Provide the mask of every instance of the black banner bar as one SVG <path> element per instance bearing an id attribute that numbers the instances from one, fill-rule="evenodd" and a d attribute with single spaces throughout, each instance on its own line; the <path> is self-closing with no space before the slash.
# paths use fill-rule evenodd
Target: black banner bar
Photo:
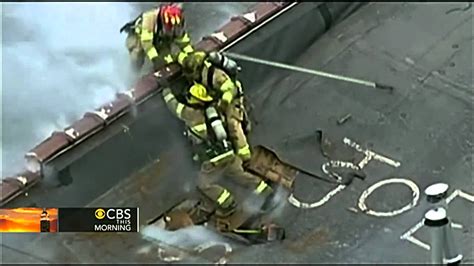
<path id="1" fill-rule="evenodd" d="M 58 213 L 58 231 L 61 232 L 139 232 L 139 213 L 138 208 L 128 208 L 59 208 Z"/>

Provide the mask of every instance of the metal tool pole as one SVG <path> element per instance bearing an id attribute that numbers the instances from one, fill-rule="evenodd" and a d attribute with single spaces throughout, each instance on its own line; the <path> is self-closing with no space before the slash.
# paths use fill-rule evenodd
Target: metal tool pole
<path id="1" fill-rule="evenodd" d="M 444 256 L 444 234 L 443 227 L 449 224 L 446 214 L 446 210 L 441 207 L 428 210 L 425 214 L 424 221 L 425 226 L 429 227 L 431 238 L 431 245 L 430 249 L 431 253 L 431 263 L 436 264 L 442 264 Z"/>
<path id="2" fill-rule="evenodd" d="M 458 249 L 454 238 L 452 225 L 451 220 L 447 225 L 443 227 L 443 231 L 444 237 L 445 242 L 443 246 L 444 250 L 445 257 L 445 262 L 449 265 L 455 265 L 459 264 L 462 260 L 463 259 L 463 255 L 459 252 L 459 249 Z"/>
<path id="3" fill-rule="evenodd" d="M 223 53 L 228 57 L 232 58 L 246 61 L 261 64 L 270 66 L 303 73 L 339 80 L 366 86 L 379 89 L 386 89 L 392 91 L 394 88 L 391 86 L 381 84 L 370 81 L 363 80 L 349 77 L 310 69 L 276 62 L 256 58 L 244 55 L 228 52 Z"/>
<path id="4" fill-rule="evenodd" d="M 443 250 L 445 262 L 448 264 L 459 264 L 464 256 L 460 253 L 455 241 L 452 229 L 452 223 L 449 218 L 448 209 L 448 205 L 446 200 L 448 193 L 449 185 L 444 183 L 437 183 L 427 187 L 425 190 L 425 195 L 426 193 L 428 203 L 432 204 L 433 208 L 442 208 L 446 210 L 446 218 L 448 219 L 448 223 L 442 227 L 443 241 Z"/>

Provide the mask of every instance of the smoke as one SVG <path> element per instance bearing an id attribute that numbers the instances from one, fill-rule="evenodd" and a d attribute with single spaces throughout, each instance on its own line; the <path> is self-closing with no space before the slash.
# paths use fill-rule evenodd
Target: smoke
<path id="1" fill-rule="evenodd" d="M 3 64 L 2 79 L 3 100 L 2 111 L 2 177 L 14 174 L 22 169 L 24 153 L 46 138 L 55 130 L 62 130 L 85 113 L 115 98 L 115 93 L 128 88 L 132 78 L 124 43 L 126 35 L 118 33 L 122 25 L 137 15 L 137 11 L 128 3 L 59 3 L 2 3 L 2 28 Z"/>
<path id="2" fill-rule="evenodd" d="M 144 237 L 148 239 L 153 240 L 167 244 L 173 246 L 181 248 L 186 249 L 194 248 L 204 243 L 211 242 L 222 243 L 227 242 L 223 237 L 212 231 L 211 231 L 203 226 L 193 226 L 184 228 L 174 231 L 168 231 L 157 226 L 150 226 L 144 227 L 141 231 Z"/>
<path id="3" fill-rule="evenodd" d="M 240 14 L 242 14 L 250 8 L 259 2 L 205 2 L 197 1 L 195 2 L 183 2 L 183 8 L 186 19 L 186 26 L 191 35 L 191 39 L 197 42 L 204 36 L 213 32 L 223 25 L 233 16 Z M 158 4 L 164 2 L 143 2 L 138 4 L 142 10 L 152 8 Z"/>
<path id="4" fill-rule="evenodd" d="M 192 33 L 192 39 L 197 41 L 204 36 L 213 32 L 222 26 L 233 16 L 244 13 L 250 7 L 258 3 L 259 2 L 242 2 L 238 3 L 224 2 L 185 2 L 183 6 L 187 21 L 191 21 L 195 23 L 187 23 L 187 26 Z"/>
<path id="5" fill-rule="evenodd" d="M 116 92 L 130 87 L 131 72 L 129 68 L 127 51 L 124 46 L 125 34 L 119 34 L 120 27 L 146 9 L 158 3 L 62 3 L 2 3 L 2 44 L 3 56 L 2 87 L 3 93 L 2 116 L 2 177 L 14 174 L 22 169 L 24 153 L 46 138 L 55 130 L 62 130 L 85 112 L 93 109 L 113 99 Z M 185 3 L 185 12 L 191 37 L 195 41 L 215 30 L 224 23 L 233 15 L 242 13 L 256 3 L 216 3 Z"/>
<path id="6" fill-rule="evenodd" d="M 272 200 L 272 205 L 276 207 L 272 210 L 272 211 L 269 216 L 269 218 L 273 220 L 274 219 L 276 220 L 282 218 L 284 214 L 284 211 L 288 205 L 288 198 L 290 194 L 290 193 L 287 189 L 282 186 L 278 186 L 275 191 L 275 195 Z"/>
<path id="7" fill-rule="evenodd" d="M 230 254 L 237 243 L 230 244 L 228 239 L 214 231 L 210 230 L 204 226 L 190 226 L 174 231 L 169 231 L 164 229 L 164 220 L 160 220 L 154 224 L 143 227 L 140 231 L 143 237 L 149 241 L 165 245 L 169 247 L 160 246 L 157 251 L 160 258 L 165 261 L 181 261 L 186 256 L 183 251 L 196 251 L 199 253 L 209 248 L 219 246 L 225 248 L 225 254 Z M 284 211 L 287 204 L 287 199 L 289 195 L 289 191 L 280 185 L 275 191 L 275 195 L 272 198 L 273 209 L 264 220 L 278 223 L 276 220 L 284 218 Z M 246 210 L 255 213 L 259 213 L 264 200 L 252 197 L 243 203 Z M 148 254 L 157 250 L 150 245 L 139 247 L 138 253 L 143 254 Z M 225 255 L 217 260 L 221 261 L 225 261 Z"/>
<path id="8" fill-rule="evenodd" d="M 157 250 L 150 245 L 139 248 L 138 253 L 141 254 L 150 254 L 156 250 L 158 257 L 163 261 L 168 262 L 174 262 L 181 261 L 186 258 L 190 254 L 201 256 L 209 260 L 222 264 L 226 263 L 226 256 L 233 251 L 232 246 L 221 236 L 216 233 L 211 231 L 203 226 L 195 226 L 183 228 L 175 231 L 167 231 L 157 226 L 152 225 L 146 227 L 141 231 L 145 239 L 151 240 L 152 242 L 159 243 Z M 217 247 L 223 251 L 220 255 L 214 252 L 206 255 L 204 252 L 209 249 L 215 249 Z"/>
<path id="9" fill-rule="evenodd" d="M 280 218 L 282 216 L 286 206 L 287 206 L 287 199 L 290 193 L 287 189 L 280 185 L 275 188 L 274 194 L 269 204 L 270 208 L 268 212 L 266 212 L 268 216 L 272 220 Z M 256 196 L 257 195 L 248 194 L 245 201 L 242 203 L 244 208 L 246 212 L 253 214 L 257 214 L 262 213 L 262 208 L 264 204 L 266 199 Z"/>
<path id="10" fill-rule="evenodd" d="M 159 242 L 158 246 L 151 244 L 144 246 L 138 248 L 137 253 L 141 255 L 157 255 L 160 260 L 166 262 L 174 262 L 183 261 L 187 259 L 191 259 L 196 256 L 203 258 L 208 261 L 212 261 L 218 265 L 226 264 L 228 255 L 233 252 L 232 246 L 222 237 L 202 226 L 196 226 L 184 228 L 176 231 L 166 231 L 154 225 L 145 227 L 142 231 L 144 238 L 154 242 Z M 211 253 L 207 253 L 206 250 L 214 250 Z M 215 252 L 219 250 L 221 252 Z"/>

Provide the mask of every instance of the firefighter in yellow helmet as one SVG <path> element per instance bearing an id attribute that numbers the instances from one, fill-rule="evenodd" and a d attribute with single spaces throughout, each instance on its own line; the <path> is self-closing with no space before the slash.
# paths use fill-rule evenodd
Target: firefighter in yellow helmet
<path id="1" fill-rule="evenodd" d="M 186 134 L 191 142 L 193 148 L 194 160 L 201 163 L 201 168 L 198 183 L 198 189 L 217 205 L 218 214 L 222 217 L 226 217 L 235 211 L 236 203 L 232 192 L 217 184 L 219 177 L 227 177 L 233 179 L 239 184 L 254 191 L 254 194 L 269 199 L 273 193 L 273 189 L 264 181 L 259 177 L 251 173 L 244 170 L 242 159 L 236 155 L 227 133 L 225 122 L 222 117 L 212 103 L 212 98 L 207 95 L 206 89 L 202 84 L 196 83 L 191 87 L 188 99 L 193 104 L 197 104 L 194 107 L 180 103 L 169 88 L 163 89 L 162 94 L 164 100 L 169 110 L 177 117 L 184 122 L 186 129 Z"/>
<path id="2" fill-rule="evenodd" d="M 233 61 L 213 51 L 209 55 L 204 52 L 197 51 L 189 54 L 184 60 L 182 66 L 184 74 L 188 80 L 197 84 L 202 84 L 206 89 L 209 99 L 199 99 L 199 97 L 193 97 L 194 102 L 200 100 L 204 103 L 211 100 L 219 103 L 219 111 L 225 114 L 227 124 L 231 141 L 237 153 L 245 162 L 251 158 L 251 150 L 246 135 L 246 130 L 249 123 L 244 105 L 244 101 L 242 85 L 236 78 L 238 67 Z"/>
<path id="3" fill-rule="evenodd" d="M 120 29 L 120 32 L 127 32 L 126 46 L 129 52 L 133 66 L 136 71 L 140 71 L 144 63 L 146 58 L 151 61 L 155 71 L 164 65 L 174 62 L 182 63 L 185 57 L 194 50 L 189 36 L 185 29 L 185 18 L 180 4 L 163 4 L 158 7 L 140 14 L 135 20 L 129 22 Z"/>

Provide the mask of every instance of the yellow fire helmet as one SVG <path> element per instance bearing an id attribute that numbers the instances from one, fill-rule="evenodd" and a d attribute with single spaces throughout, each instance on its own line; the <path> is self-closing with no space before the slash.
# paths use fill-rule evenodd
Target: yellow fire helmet
<path id="1" fill-rule="evenodd" d="M 214 99 L 209 95 L 208 96 L 207 90 L 203 85 L 198 83 L 194 83 L 194 84 L 190 89 L 190 95 L 194 98 L 202 102 L 210 102 Z"/>

